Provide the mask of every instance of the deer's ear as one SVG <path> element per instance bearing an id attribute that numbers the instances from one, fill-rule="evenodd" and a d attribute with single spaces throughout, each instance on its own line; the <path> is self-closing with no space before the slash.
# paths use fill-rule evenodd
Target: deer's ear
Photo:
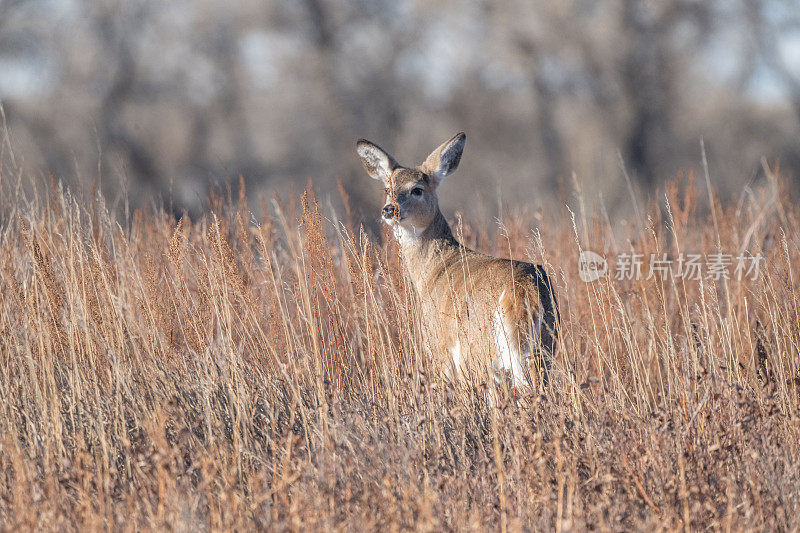
<path id="1" fill-rule="evenodd" d="M 378 146 L 364 139 L 360 139 L 357 143 L 357 152 L 366 171 L 373 178 L 388 183 L 390 177 L 392 173 L 398 166 L 397 162 L 387 153 Z"/>
<path id="2" fill-rule="evenodd" d="M 444 143 L 431 153 L 422 165 L 423 170 L 436 178 L 439 183 L 446 177 L 456 169 L 459 163 L 465 146 L 466 136 L 464 132 L 460 132 Z"/>

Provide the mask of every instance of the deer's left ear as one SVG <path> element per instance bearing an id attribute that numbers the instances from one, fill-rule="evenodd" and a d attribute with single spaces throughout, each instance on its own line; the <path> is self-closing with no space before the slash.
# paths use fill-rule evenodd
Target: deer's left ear
<path id="1" fill-rule="evenodd" d="M 446 177 L 456 169 L 460 161 L 465 146 L 466 136 L 464 132 L 460 132 L 444 143 L 431 153 L 421 166 L 424 171 L 436 178 L 437 182 L 437 186 Z"/>
<path id="2" fill-rule="evenodd" d="M 364 139 L 360 139 L 357 143 L 357 152 L 365 169 L 372 178 L 383 181 L 387 185 L 392 172 L 398 167 L 397 162 L 387 153 L 378 146 Z"/>

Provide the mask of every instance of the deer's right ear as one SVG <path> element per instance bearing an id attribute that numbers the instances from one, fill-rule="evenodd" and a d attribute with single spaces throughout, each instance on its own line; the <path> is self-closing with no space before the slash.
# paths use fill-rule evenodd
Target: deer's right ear
<path id="1" fill-rule="evenodd" d="M 398 166 L 397 162 L 387 153 L 378 146 L 364 139 L 360 139 L 357 143 L 357 152 L 368 174 L 373 178 L 388 183 L 390 177 L 392 173 Z"/>
<path id="2" fill-rule="evenodd" d="M 451 173 L 456 169 L 459 163 L 464 149 L 466 137 L 465 133 L 461 132 L 454 136 L 431 153 L 421 166 L 426 171 L 435 177 L 435 185 L 436 187 Z"/>

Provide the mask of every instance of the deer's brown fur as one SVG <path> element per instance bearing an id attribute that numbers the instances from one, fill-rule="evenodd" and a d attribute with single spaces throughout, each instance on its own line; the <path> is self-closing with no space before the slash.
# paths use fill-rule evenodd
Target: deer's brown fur
<path id="1" fill-rule="evenodd" d="M 458 166 L 465 142 L 465 134 L 460 133 L 436 149 L 421 165 L 411 168 L 403 167 L 377 145 L 364 140 L 358 141 L 357 150 L 368 173 L 384 183 L 386 198 L 382 217 L 392 228 L 399 243 L 405 266 L 419 297 L 423 319 L 427 326 L 431 346 L 449 352 L 458 372 L 491 361 L 495 369 L 510 371 L 516 385 L 524 383 L 525 363 L 529 355 L 538 354 L 537 366 L 546 380 L 555 343 L 558 321 L 558 311 L 552 286 L 541 265 L 488 256 L 469 249 L 458 242 L 439 208 L 437 190 L 443 179 Z"/>

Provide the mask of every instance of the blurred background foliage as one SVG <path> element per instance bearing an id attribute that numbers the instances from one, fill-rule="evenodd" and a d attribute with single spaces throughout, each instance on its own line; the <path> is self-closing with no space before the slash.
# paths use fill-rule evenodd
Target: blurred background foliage
<path id="1" fill-rule="evenodd" d="M 640 190 L 653 193 L 662 181 L 701 167 L 700 138 L 705 140 L 712 177 L 723 194 L 735 195 L 762 174 L 761 157 L 780 162 L 784 174 L 797 175 L 800 158 L 800 3 L 793 0 L 578 0 L 552 1 L 410 0 L 276 0 L 267 2 L 207 0 L 0 0 L 0 94 L 16 158 L 32 175 L 53 175 L 73 185 L 97 182 L 112 199 L 127 194 L 133 205 L 145 205 L 158 197 L 178 211 L 200 212 L 211 187 L 237 183 L 242 175 L 251 194 L 270 189 L 300 189 L 312 178 L 320 191 L 334 193 L 339 178 L 362 217 L 375 219 L 381 190 L 365 175 L 353 151 L 356 138 L 367 137 L 393 153 L 402 164 L 419 163 L 435 146 L 459 130 L 468 132 L 463 166 L 441 196 L 445 211 L 457 207 L 495 216 L 499 205 L 540 205 L 567 197 L 576 176 L 588 198 L 602 198 L 612 209 L 625 209 L 628 197 L 623 167 Z"/>

